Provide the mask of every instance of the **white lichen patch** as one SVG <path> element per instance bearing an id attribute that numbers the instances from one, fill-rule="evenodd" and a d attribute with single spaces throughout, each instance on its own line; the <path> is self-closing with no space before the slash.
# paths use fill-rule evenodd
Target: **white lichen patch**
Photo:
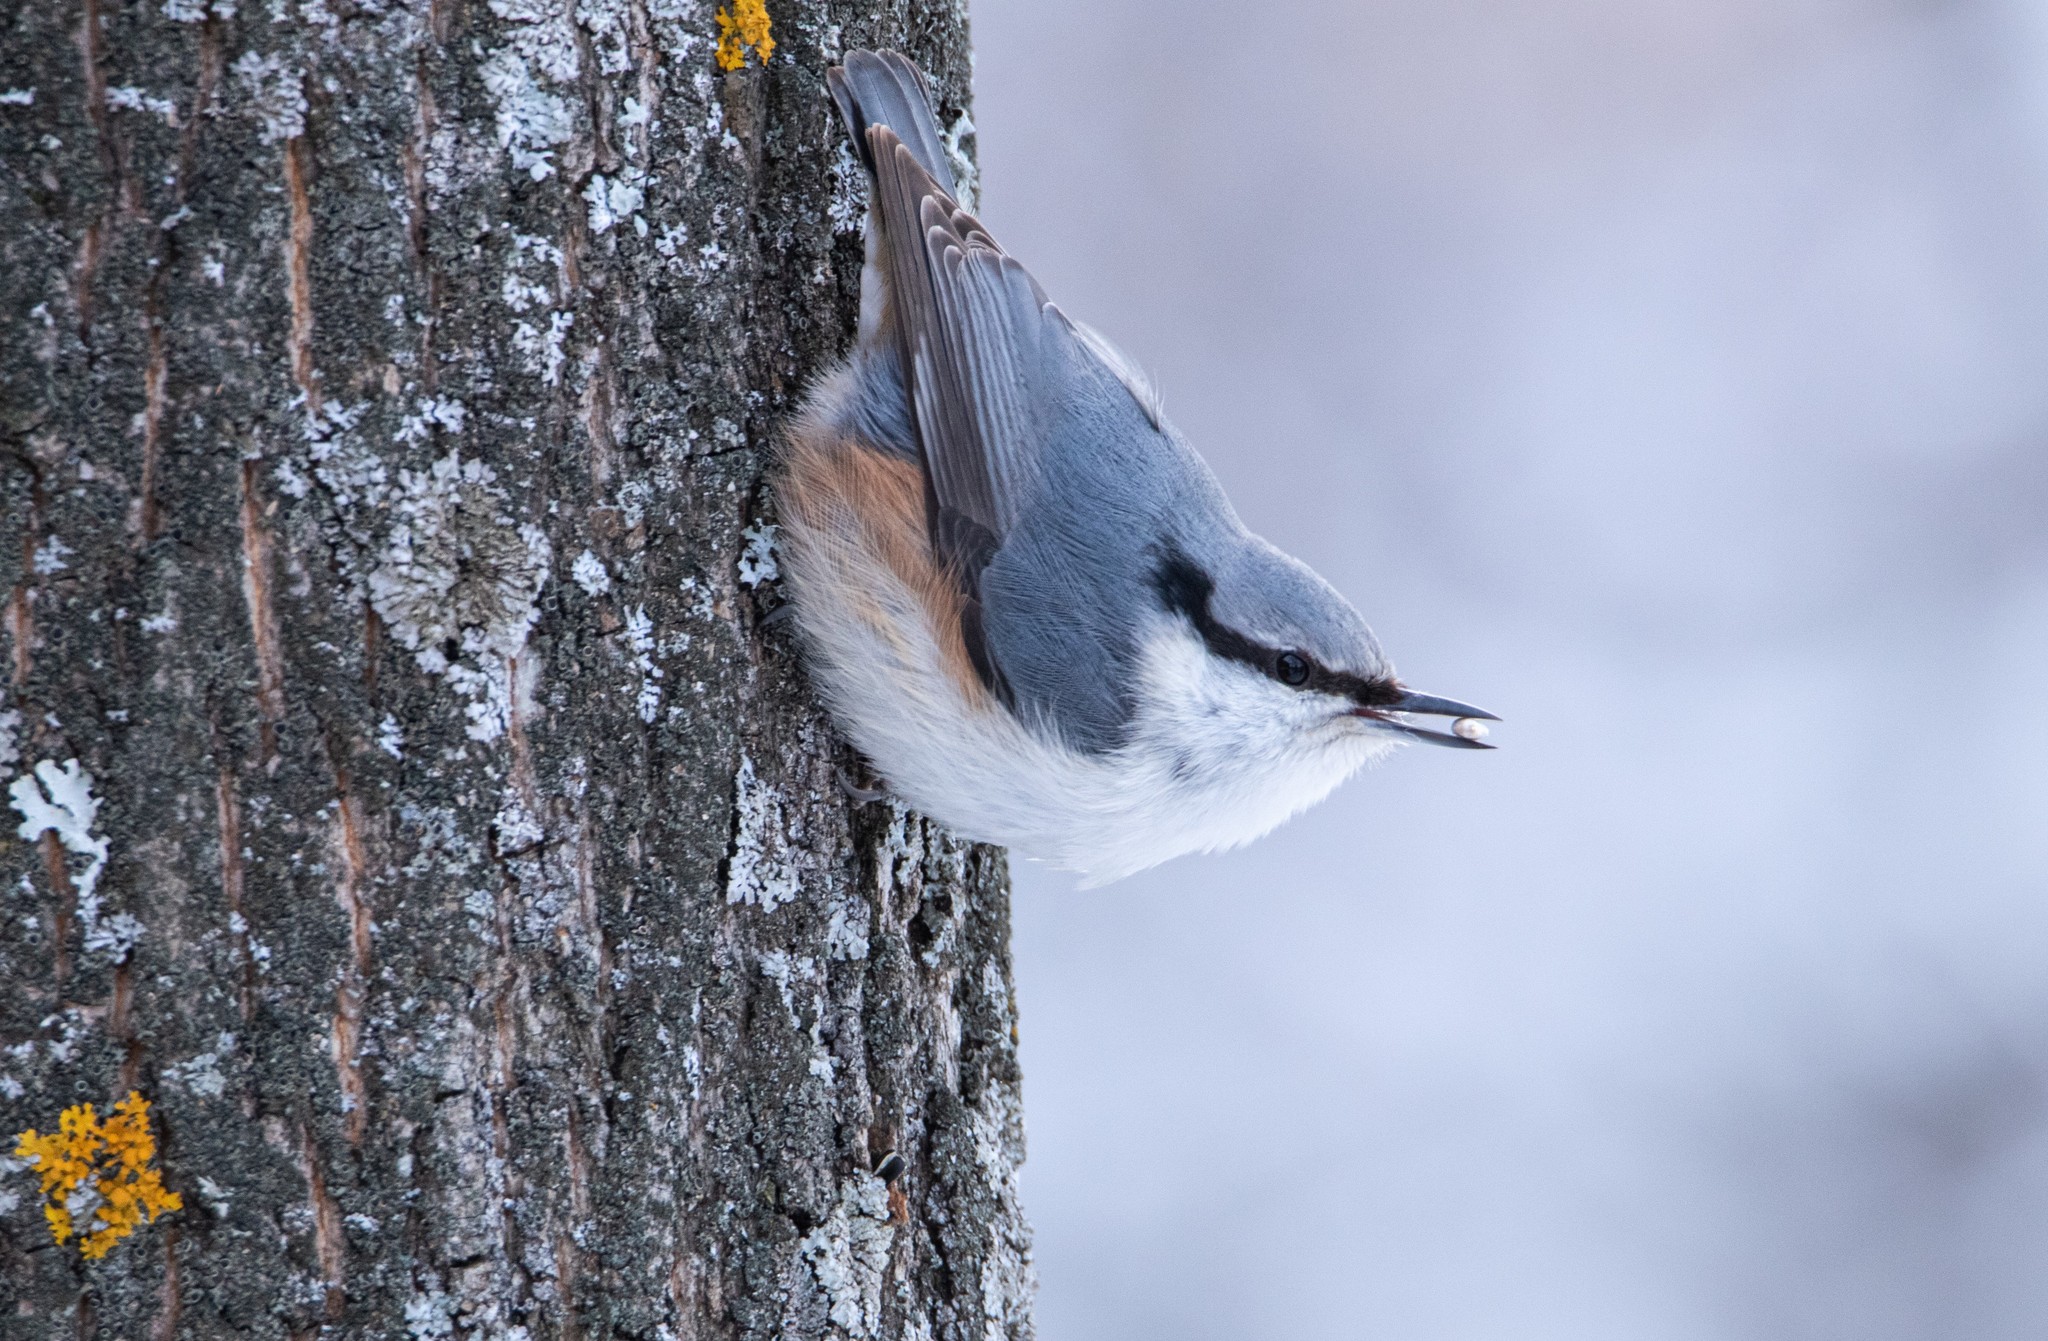
<path id="1" fill-rule="evenodd" d="M 425 650 L 418 657 L 420 664 L 432 674 L 439 663 L 453 692 L 465 701 L 466 733 L 471 739 L 486 743 L 502 738 L 510 724 L 512 707 L 512 689 L 509 666 L 503 659 L 483 658 L 479 666 L 459 661 L 449 662 L 434 650 Z M 460 648 L 462 653 L 475 656 L 484 650 L 474 632 L 466 632 Z"/>
<path id="2" fill-rule="evenodd" d="M 431 648 L 471 631 L 481 634 L 483 648 L 508 657 L 519 652 L 537 615 L 536 600 L 546 580 L 550 551 L 546 536 L 531 524 L 520 524 L 505 511 L 508 497 L 488 465 L 451 453 L 422 471 L 403 470 L 387 505 L 397 521 L 368 580 L 372 603 L 407 649 Z"/>
<path id="3" fill-rule="evenodd" d="M 794 899 L 800 891 L 800 876 L 787 836 L 784 805 L 773 789 L 758 779 L 751 757 L 743 753 L 736 777 L 737 828 L 727 883 L 727 903 L 757 904 L 766 912 Z"/>
<path id="4" fill-rule="evenodd" d="M 818 962 L 813 957 L 796 955 L 780 949 L 766 952 L 760 958 L 761 973 L 775 984 L 791 1028 L 806 1033 L 811 1046 L 811 1054 L 807 1061 L 807 1072 L 829 1087 L 835 1082 L 837 1064 L 823 1038 L 826 1004 Z M 805 1032 L 796 997 L 798 985 L 808 987 L 809 1005 L 813 1022 Z"/>
<path id="5" fill-rule="evenodd" d="M 846 901 L 835 905 L 829 920 L 826 939 L 828 951 L 835 960 L 864 960 L 870 952 L 869 929 L 871 925 L 871 916 L 867 906 L 856 902 Z"/>
<path id="6" fill-rule="evenodd" d="M 981 975 L 981 988 L 993 1007 L 999 1024 L 1005 1026 L 1013 1024 L 1013 999 L 997 962 L 993 958 L 984 962 Z"/>
<path id="7" fill-rule="evenodd" d="M 497 137 L 516 167 L 538 182 L 556 173 L 554 153 L 574 137 L 574 108 L 580 96 L 575 87 L 581 75 L 582 52 L 587 46 L 601 72 L 614 75 L 631 67 L 627 41 L 631 23 L 628 7 L 613 0 L 585 0 L 567 7 L 554 0 L 488 0 L 492 13 L 504 21 L 508 45 L 492 53 L 483 67 L 483 79 L 496 104 Z"/>
<path id="8" fill-rule="evenodd" d="M 689 237 L 688 226 L 680 221 L 664 225 L 654 244 L 657 253 L 665 259 L 672 260 L 678 255 L 679 249 L 687 244 Z"/>
<path id="9" fill-rule="evenodd" d="M 645 198 L 645 173 L 638 168 L 629 166 L 622 174 L 608 178 L 603 174 L 593 174 L 582 195 L 587 204 L 589 224 L 593 233 L 604 233 L 621 221 L 631 219 L 641 237 L 647 234 L 647 224 L 640 214 Z"/>
<path id="10" fill-rule="evenodd" d="M 480 70 L 483 83 L 496 102 L 496 129 L 500 146 L 507 151 L 515 168 L 527 173 L 532 180 L 541 181 L 555 173 L 554 152 L 571 139 L 573 124 L 568 100 L 546 90 L 536 81 L 533 69 L 525 57 L 515 50 L 500 50 Z"/>
<path id="11" fill-rule="evenodd" d="M 402 728 L 393 715 L 387 712 L 378 728 L 377 745 L 382 751 L 395 760 L 403 760 L 405 739 Z"/>
<path id="12" fill-rule="evenodd" d="M 572 561 L 571 578 L 590 596 L 600 596 L 610 591 L 612 584 L 611 575 L 601 560 L 590 550 L 586 548 Z"/>
<path id="13" fill-rule="evenodd" d="M 404 1313 L 407 1334 L 415 1341 L 433 1341 L 450 1336 L 454 1330 L 453 1317 L 456 1311 L 456 1302 L 443 1292 L 436 1290 L 430 1293 L 418 1294 L 406 1302 Z"/>
<path id="14" fill-rule="evenodd" d="M 20 759 L 19 734 L 23 721 L 22 713 L 17 709 L 0 710 L 0 777 L 11 772 Z"/>
<path id="15" fill-rule="evenodd" d="M 550 304 L 552 296 L 550 289 L 545 285 L 525 279 L 514 270 L 508 270 L 501 286 L 501 296 L 507 307 L 515 313 L 523 313 L 536 307 L 545 308 Z"/>
<path id="16" fill-rule="evenodd" d="M 808 956 L 795 956 L 780 949 L 764 952 L 761 958 L 760 967 L 762 974 L 775 984 L 792 1028 L 801 1028 L 801 1018 L 795 1004 L 795 990 L 797 983 L 810 981 L 816 978 L 816 961 Z"/>
<path id="17" fill-rule="evenodd" d="M 236 15 L 238 7 L 237 0 L 164 0 L 163 13 L 174 22 L 195 23 L 201 22 L 210 14 L 223 20 L 231 19 Z"/>
<path id="18" fill-rule="evenodd" d="M 738 581 L 751 588 L 758 587 L 761 583 L 777 580 L 780 576 L 776 553 L 778 526 L 757 521 L 741 533 L 746 545 L 737 562 Z"/>
<path id="19" fill-rule="evenodd" d="M 512 44 L 510 50 L 538 70 L 542 76 L 555 83 L 566 83 L 576 80 L 580 72 L 580 61 L 572 17 L 580 9 L 600 9 L 600 5 L 569 7 L 547 0 L 489 0 L 489 8 L 495 16 L 508 22 L 507 33 Z"/>
<path id="20" fill-rule="evenodd" d="M 32 567 L 35 574 L 47 576 L 66 570 L 69 566 L 67 561 L 75 552 L 57 536 L 52 535 L 46 538 L 34 551 L 32 557 Z"/>
<path id="21" fill-rule="evenodd" d="M 656 720 L 660 699 L 660 680 L 664 673 L 654 662 L 655 641 L 652 622 L 642 605 L 628 612 L 626 620 L 626 636 L 634 657 L 634 664 L 640 674 L 636 697 L 636 711 L 643 722 L 651 725 Z"/>
<path id="22" fill-rule="evenodd" d="M 117 963 L 124 961 L 144 931 L 142 924 L 128 913 L 105 917 L 97 887 L 109 857 L 108 840 L 93 833 L 101 802 L 92 795 L 93 778 L 72 758 L 61 767 L 47 759 L 38 763 L 32 773 L 17 777 L 8 789 L 14 809 L 24 817 L 16 832 L 24 840 L 36 842 L 45 831 L 54 832 L 68 852 L 89 859 L 86 868 L 74 878 L 76 910 L 84 937 L 84 952 Z"/>
<path id="23" fill-rule="evenodd" d="M 509 497 L 489 467 L 451 452 L 422 471 L 403 470 L 385 502 L 393 523 L 366 581 L 370 601 L 396 638 L 430 674 L 443 675 L 469 704 L 469 736 L 482 742 L 499 738 L 508 724 L 512 689 L 505 661 L 519 654 L 538 615 L 537 600 L 547 578 L 552 549 L 543 531 L 508 514 Z"/>
<path id="24" fill-rule="evenodd" d="M 77 759 L 68 760 L 61 768 L 53 760 L 40 761 L 32 772 L 16 779 L 9 789 L 13 807 L 22 817 L 17 836 L 34 843 L 46 831 L 54 831 L 68 851 L 90 858 L 90 865 L 76 882 L 81 897 L 94 892 L 109 855 L 107 840 L 92 833 L 101 801 L 92 795 L 92 775 L 83 772 Z"/>
<path id="25" fill-rule="evenodd" d="M 515 320 L 511 334 L 514 348 L 522 354 L 528 370 L 539 375 L 546 385 L 558 385 L 568 356 L 567 337 L 574 324 L 574 314 L 553 309 L 557 288 L 562 282 L 563 255 L 559 248 L 542 237 L 514 233 L 500 294 L 508 310 L 516 314 L 535 313 L 535 320 Z M 530 278 L 525 269 L 531 259 L 548 267 L 554 273 Z"/>
<path id="26" fill-rule="evenodd" d="M 679 583 L 679 590 L 692 599 L 688 613 L 692 619 L 708 622 L 718 618 L 718 598 L 709 585 L 701 582 L 694 576 L 685 576 Z"/>
<path id="27" fill-rule="evenodd" d="M 76 1060 L 83 1044 L 97 1032 L 98 1017 L 86 1015 L 85 1008 L 70 1004 L 58 1012 L 43 1018 L 38 1026 L 46 1032 L 41 1047 L 51 1062 L 68 1065 Z M 35 1040 L 30 1040 L 10 1050 L 10 1055 L 25 1061 L 31 1058 L 36 1047 Z M 55 1026 L 55 1037 L 46 1033 Z"/>
<path id="28" fill-rule="evenodd" d="M 514 264 L 520 263 L 526 255 L 530 255 L 545 263 L 560 269 L 564 262 L 564 255 L 560 248 L 543 236 L 515 233 L 511 236 L 514 247 Z"/>
<path id="29" fill-rule="evenodd" d="M 465 405 L 461 401 L 450 398 L 425 397 L 418 402 L 414 413 L 404 416 L 394 437 L 398 443 L 407 444 L 426 441 L 437 428 L 456 435 L 463 431 L 467 413 Z"/>
<path id="30" fill-rule="evenodd" d="M 835 234 L 856 234 L 862 231 L 868 210 L 868 177 L 865 169 L 855 157 L 849 144 L 842 137 L 831 170 L 833 191 L 827 209 Z M 828 110 L 826 115 L 836 121 L 836 114 Z"/>
<path id="31" fill-rule="evenodd" d="M 994 1234 L 979 1269 L 986 1341 L 1002 1341 L 1011 1334 L 1008 1323 L 1028 1316 L 1036 1286 L 1027 1239 L 1015 1231 L 1023 1222 L 1019 1202 L 1018 1173 L 1022 1144 L 1023 1120 L 1020 1098 L 1012 1086 L 993 1082 L 970 1116 L 976 1159 L 1007 1213 L 998 1222 L 1012 1229 Z"/>
<path id="32" fill-rule="evenodd" d="M 551 313 L 545 330 L 525 321 L 515 323 L 513 334 L 514 347 L 527 356 L 529 370 L 538 373 L 546 385 L 557 385 L 566 356 L 565 345 L 568 332 L 574 325 L 573 313 L 557 311 Z"/>
<path id="33" fill-rule="evenodd" d="M 226 1219 L 232 1210 L 231 1193 L 229 1189 L 224 1188 L 210 1178 L 202 1175 L 198 1180 L 198 1188 L 202 1200 L 217 1219 Z"/>
<path id="34" fill-rule="evenodd" d="M 232 67 L 246 99 L 245 111 L 258 121 L 260 137 L 265 144 L 289 141 L 303 134 L 308 107 L 301 74 L 280 56 L 246 52 Z"/>
<path id="35" fill-rule="evenodd" d="M 425 807 L 405 802 L 399 809 L 400 832 L 411 840 L 415 853 L 400 872 L 409 879 L 416 880 L 431 873 L 456 878 L 464 876 L 487 861 L 487 854 L 478 843 L 468 836 L 460 818 L 454 810 L 444 807 Z M 488 910 L 491 895 L 484 893 L 482 897 Z"/>
<path id="36" fill-rule="evenodd" d="M 509 855 L 528 851 L 544 840 L 546 835 L 543 823 L 514 791 L 508 788 L 503 804 L 491 822 L 500 855 Z M 530 911 L 547 916 L 557 913 L 562 900 L 552 898 L 537 902 Z"/>
<path id="37" fill-rule="evenodd" d="M 106 89 L 106 96 L 109 107 L 117 109 L 149 112 L 161 118 L 171 127 L 176 128 L 180 124 L 176 105 L 173 99 L 152 95 L 137 86 L 117 86 Z"/>
<path id="38" fill-rule="evenodd" d="M 646 478 L 635 478 L 624 483 L 617 492 L 615 504 L 620 511 L 624 526 L 629 530 L 640 527 L 645 520 L 647 508 L 654 499 L 654 483 Z"/>
<path id="39" fill-rule="evenodd" d="M 922 865 L 925 851 L 921 833 L 914 830 L 909 811 L 892 802 L 890 806 L 890 824 L 874 847 L 874 867 L 877 879 L 877 895 L 881 907 L 888 907 L 898 890 L 903 888 Z"/>
<path id="40" fill-rule="evenodd" d="M 231 933 L 244 938 L 250 960 L 255 966 L 259 973 L 267 972 L 271 955 L 270 948 L 252 934 L 248 923 L 240 912 L 229 912 L 229 928 Z"/>
<path id="41" fill-rule="evenodd" d="M 800 1241 L 798 1251 L 826 1302 L 828 1320 L 851 1338 L 872 1338 L 881 1336 L 883 1294 L 895 1229 L 890 1225 L 887 1187 L 880 1178 L 860 1173 L 840 1187 L 839 1201 L 827 1218 Z"/>
<path id="42" fill-rule="evenodd" d="M 356 508 L 366 504 L 365 517 L 382 506 L 390 488 L 386 463 L 366 445 L 355 428 L 368 406 L 329 401 L 317 413 L 309 413 L 301 425 L 313 481 L 307 481 L 290 460 L 279 460 L 272 472 L 282 490 L 293 497 L 304 497 L 317 481 L 347 523 L 357 523 Z M 354 552 L 346 552 L 340 557 L 358 595 L 362 593 L 360 572 Z M 370 544 L 369 530 L 359 524 L 347 524 L 348 537 L 359 547 Z"/>
<path id="43" fill-rule="evenodd" d="M 227 1079 L 221 1068 L 224 1061 L 232 1057 L 238 1040 L 232 1032 L 221 1032 L 213 1049 L 198 1054 L 186 1060 L 163 1068 L 163 1077 L 199 1098 L 219 1098 L 225 1091 Z"/>

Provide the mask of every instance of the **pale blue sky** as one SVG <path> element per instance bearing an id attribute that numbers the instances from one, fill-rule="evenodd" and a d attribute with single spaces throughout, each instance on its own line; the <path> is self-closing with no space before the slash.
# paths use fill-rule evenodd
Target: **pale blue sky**
<path id="1" fill-rule="evenodd" d="M 1501 712 L 1498 755 L 1411 749 L 1250 850 L 1183 861 L 1098 892 L 1020 865 L 1016 923 L 1030 1143 L 1026 1201 L 1039 1230 L 1043 1338 L 1454 1341 L 1995 1341 L 2048 1334 L 2048 352 L 2048 12 L 2038 5 L 1850 0 L 1494 0 L 1140 4 L 1137 0 L 974 0 L 984 217 L 1066 309 L 1106 331 L 1156 374 L 1173 418 L 1218 470 L 1248 522 L 1351 593 L 1412 683 Z"/>

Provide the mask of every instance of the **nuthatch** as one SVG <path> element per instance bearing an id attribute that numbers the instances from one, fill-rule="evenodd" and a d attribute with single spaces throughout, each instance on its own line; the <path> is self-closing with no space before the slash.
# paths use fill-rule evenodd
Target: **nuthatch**
<path id="1" fill-rule="evenodd" d="M 1263 834 L 1405 739 L 1483 750 L 1477 721 L 1445 734 L 1409 723 L 1405 713 L 1492 720 L 1492 713 L 1404 688 L 1360 614 L 1320 576 L 1244 528 L 1210 470 L 1168 423 L 1145 375 L 1099 334 L 1066 316 L 955 199 L 955 183 L 922 74 L 900 53 L 853 51 L 828 81 L 871 185 L 857 344 L 846 362 L 815 385 L 790 433 L 778 487 L 791 596 L 814 678 L 835 720 L 904 801 L 958 832 L 1109 881 L 1186 852 L 1233 847 Z"/>

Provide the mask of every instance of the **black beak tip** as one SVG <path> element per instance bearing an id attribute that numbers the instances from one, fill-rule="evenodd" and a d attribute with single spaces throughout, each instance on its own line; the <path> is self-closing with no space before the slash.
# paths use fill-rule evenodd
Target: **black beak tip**
<path id="1" fill-rule="evenodd" d="M 1400 698 L 1384 706 L 1394 711 L 1414 714 L 1498 721 L 1503 720 L 1495 714 L 1455 700 L 1406 690 Z"/>

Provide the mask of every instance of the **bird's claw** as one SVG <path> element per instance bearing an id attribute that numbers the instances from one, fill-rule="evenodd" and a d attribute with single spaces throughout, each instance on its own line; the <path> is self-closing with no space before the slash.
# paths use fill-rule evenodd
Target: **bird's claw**
<path id="1" fill-rule="evenodd" d="M 885 780 L 875 779 L 882 784 L 879 788 L 860 785 L 843 766 L 836 769 L 838 782 L 842 791 L 858 805 L 865 806 L 886 799 L 889 795 Z"/>

